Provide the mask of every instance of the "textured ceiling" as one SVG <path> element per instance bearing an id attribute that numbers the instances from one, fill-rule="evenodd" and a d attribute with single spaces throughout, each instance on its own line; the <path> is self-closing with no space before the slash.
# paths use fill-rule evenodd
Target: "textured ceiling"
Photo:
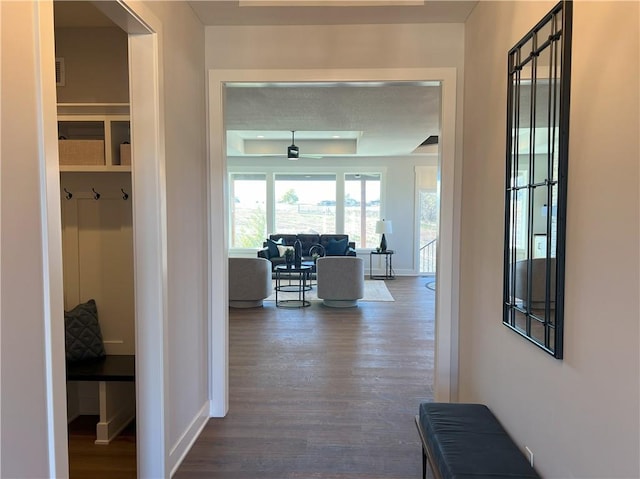
<path id="1" fill-rule="evenodd" d="M 232 156 L 255 155 L 283 155 L 291 141 L 291 130 L 296 131 L 295 144 L 300 147 L 300 155 L 343 156 L 401 156 L 410 154 L 430 135 L 439 135 L 440 88 L 437 84 L 395 83 L 391 84 L 333 84 L 295 85 L 227 86 L 225 100 L 225 123 L 228 133 L 228 154 Z"/>

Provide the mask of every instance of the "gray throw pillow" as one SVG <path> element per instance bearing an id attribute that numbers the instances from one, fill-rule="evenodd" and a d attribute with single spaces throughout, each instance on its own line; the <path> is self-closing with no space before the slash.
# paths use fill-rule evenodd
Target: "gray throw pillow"
<path id="1" fill-rule="evenodd" d="M 70 311 L 65 312 L 65 337 L 66 361 L 73 361 L 102 358 L 106 355 L 99 323 L 96 302 L 92 299 L 85 303 L 79 304 Z"/>

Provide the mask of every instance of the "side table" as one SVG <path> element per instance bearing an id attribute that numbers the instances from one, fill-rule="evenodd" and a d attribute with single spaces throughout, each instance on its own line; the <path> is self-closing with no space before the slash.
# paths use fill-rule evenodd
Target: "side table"
<path id="1" fill-rule="evenodd" d="M 310 302 L 305 299 L 305 292 L 308 288 L 307 281 L 311 275 L 312 265 L 302 265 L 299 267 L 283 265 L 276 265 L 274 269 L 276 283 L 275 287 L 276 299 L 276 307 L 302 308 L 310 306 Z M 294 286 L 293 290 L 287 289 L 287 291 L 297 292 L 297 299 L 278 299 L 278 292 L 285 292 L 284 286 Z M 284 278 L 289 279 L 289 284 L 283 286 L 281 283 Z"/>
<path id="2" fill-rule="evenodd" d="M 390 250 L 380 251 L 374 250 L 370 252 L 370 279 L 379 279 L 388 280 L 395 279 L 395 275 L 393 271 L 392 262 L 392 257 L 394 253 L 394 250 Z M 384 275 L 373 275 L 372 261 L 373 255 L 379 256 L 383 255 L 385 259 L 385 268 Z"/>

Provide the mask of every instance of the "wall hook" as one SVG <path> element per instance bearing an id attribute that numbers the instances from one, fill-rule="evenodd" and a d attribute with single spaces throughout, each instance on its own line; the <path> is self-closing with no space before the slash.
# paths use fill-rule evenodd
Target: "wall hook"
<path id="1" fill-rule="evenodd" d="M 129 194 L 124 191 L 125 190 L 121 188 L 121 191 L 123 195 L 122 197 L 124 201 L 128 200 L 129 196 Z"/>
<path id="2" fill-rule="evenodd" d="M 65 198 L 68 200 L 72 199 L 73 195 L 71 192 L 66 189 L 66 186 L 64 189 L 65 194 Z"/>
<path id="3" fill-rule="evenodd" d="M 94 198 L 95 200 L 99 200 L 100 196 L 101 196 L 100 193 L 96 192 L 96 191 L 92 186 L 92 191 L 94 194 Z"/>

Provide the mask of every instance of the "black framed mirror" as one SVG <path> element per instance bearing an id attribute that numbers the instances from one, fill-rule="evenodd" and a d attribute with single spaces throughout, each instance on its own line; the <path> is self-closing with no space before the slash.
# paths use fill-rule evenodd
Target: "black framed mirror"
<path id="1" fill-rule="evenodd" d="M 572 1 L 561 1 L 528 33 L 508 52 L 507 143 L 506 166 L 503 324 L 559 359 L 563 358 L 563 310 L 564 288 L 565 228 L 567 188 L 571 43 Z"/>

